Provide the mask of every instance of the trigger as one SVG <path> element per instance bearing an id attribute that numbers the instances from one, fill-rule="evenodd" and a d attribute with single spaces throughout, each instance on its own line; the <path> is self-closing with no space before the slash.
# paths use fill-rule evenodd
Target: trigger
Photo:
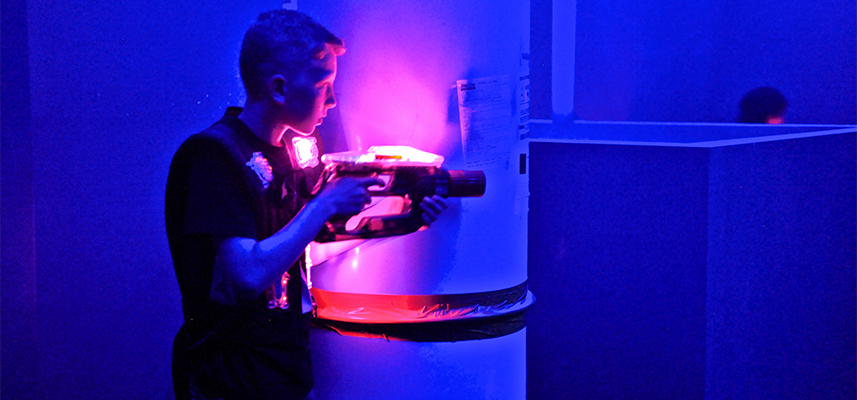
<path id="1" fill-rule="evenodd" d="M 371 189 L 369 191 L 370 195 L 374 195 L 381 192 L 388 191 L 391 185 L 392 175 L 384 174 L 380 175 L 375 176 L 384 182 L 383 186 L 370 186 Z"/>

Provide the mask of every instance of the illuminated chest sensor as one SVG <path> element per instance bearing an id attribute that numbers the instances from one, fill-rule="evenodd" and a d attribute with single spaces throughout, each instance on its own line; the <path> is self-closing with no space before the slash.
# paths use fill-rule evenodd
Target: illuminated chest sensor
<path id="1" fill-rule="evenodd" d="M 299 168 L 309 168 L 317 166 L 319 163 L 319 154 L 316 137 L 306 137 L 296 136 L 292 138 L 292 143 Z"/>

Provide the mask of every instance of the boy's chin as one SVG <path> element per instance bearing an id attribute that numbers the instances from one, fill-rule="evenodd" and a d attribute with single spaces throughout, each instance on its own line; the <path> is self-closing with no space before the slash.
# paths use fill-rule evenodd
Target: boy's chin
<path id="1" fill-rule="evenodd" d="M 312 126 L 312 127 L 309 131 L 305 131 L 306 127 L 291 127 L 291 130 L 299 135 L 304 137 L 312 135 L 315 130 L 316 126 Z"/>

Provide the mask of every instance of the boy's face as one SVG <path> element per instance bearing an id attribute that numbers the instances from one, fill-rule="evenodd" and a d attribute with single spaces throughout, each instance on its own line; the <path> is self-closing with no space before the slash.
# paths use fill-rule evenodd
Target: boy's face
<path id="1" fill-rule="evenodd" d="M 288 91 L 286 104 L 287 124 L 293 130 L 304 135 L 310 135 L 326 116 L 329 109 L 335 107 L 336 102 L 333 90 L 333 85 L 337 70 L 337 57 L 328 44 L 318 59 L 313 60 L 310 67 L 304 70 L 295 80 L 294 84 Z"/>

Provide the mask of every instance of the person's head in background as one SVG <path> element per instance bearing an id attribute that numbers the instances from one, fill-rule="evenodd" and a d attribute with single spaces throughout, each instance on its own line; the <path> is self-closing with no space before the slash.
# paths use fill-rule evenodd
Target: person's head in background
<path id="1" fill-rule="evenodd" d="M 788 106 L 788 102 L 780 91 L 772 87 L 760 87 L 750 91 L 744 95 L 739 104 L 739 112 L 738 123 L 753 123 L 780 124 L 784 122 L 784 115 Z"/>

